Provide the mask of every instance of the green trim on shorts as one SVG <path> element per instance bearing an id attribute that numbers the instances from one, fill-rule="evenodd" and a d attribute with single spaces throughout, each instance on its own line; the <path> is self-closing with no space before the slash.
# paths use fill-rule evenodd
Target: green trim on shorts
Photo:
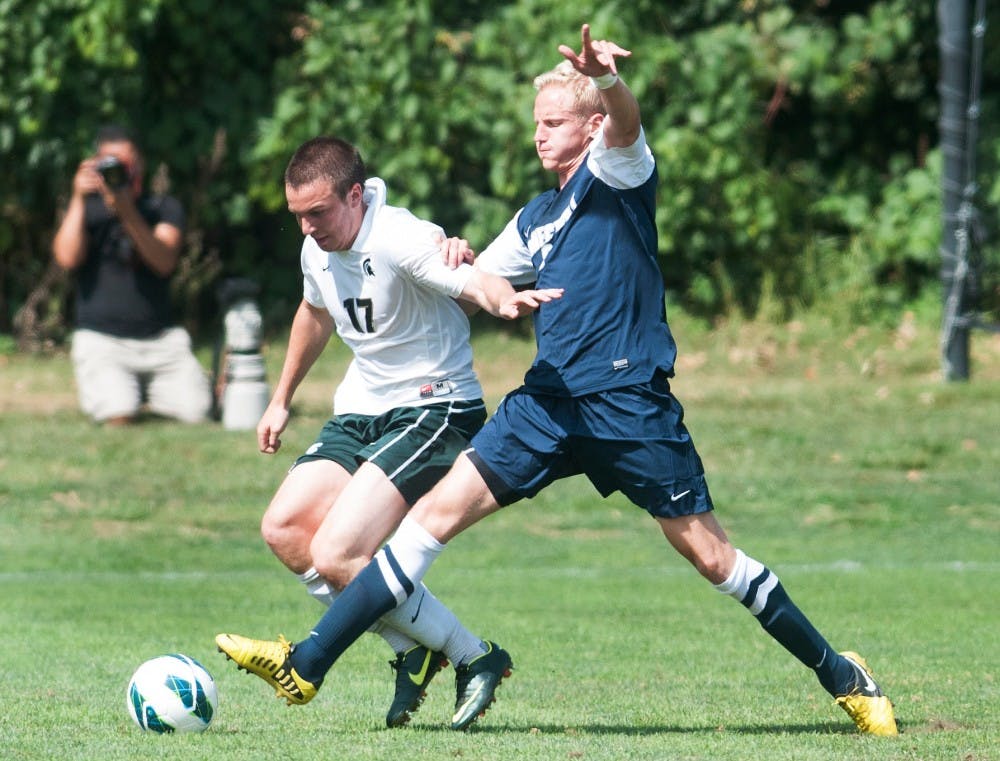
<path id="1" fill-rule="evenodd" d="M 353 475 L 362 463 L 370 462 L 380 468 L 411 505 L 441 479 L 486 420 L 486 406 L 480 399 L 442 402 L 422 406 L 395 408 L 379 416 L 349 414 L 334 416 L 322 428 L 316 441 L 294 463 L 293 468 L 302 463 L 322 459 L 335 461 Z"/>

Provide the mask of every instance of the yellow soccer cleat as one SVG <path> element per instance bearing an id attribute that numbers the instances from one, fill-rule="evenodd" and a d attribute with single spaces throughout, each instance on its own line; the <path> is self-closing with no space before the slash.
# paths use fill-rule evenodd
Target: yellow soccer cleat
<path id="1" fill-rule="evenodd" d="M 872 677 L 872 673 L 865 660 L 856 652 L 846 651 L 839 654 L 849 661 L 856 671 L 856 684 L 849 694 L 838 696 L 834 699 L 848 714 L 862 733 L 880 736 L 894 736 L 898 734 L 898 730 L 891 701 L 882 692 Z"/>
<path id="2" fill-rule="evenodd" d="M 274 688 L 277 696 L 285 699 L 289 705 L 302 705 L 309 702 L 316 694 L 320 685 L 312 683 L 298 675 L 288 660 L 292 645 L 280 634 L 278 641 L 255 640 L 235 634 L 222 633 L 216 636 L 215 640 L 219 650 L 238 665 L 240 669 L 258 676 Z"/>

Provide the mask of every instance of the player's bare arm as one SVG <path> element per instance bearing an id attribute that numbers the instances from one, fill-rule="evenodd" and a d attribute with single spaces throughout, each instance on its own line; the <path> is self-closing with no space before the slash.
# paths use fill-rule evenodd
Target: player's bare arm
<path id="1" fill-rule="evenodd" d="M 482 308 L 494 315 L 506 319 L 516 319 L 529 314 L 537 309 L 541 304 L 561 297 L 564 289 L 552 289 L 515 291 L 505 279 L 476 270 L 477 274 L 467 286 L 468 293 L 464 293 L 458 302 L 465 313 L 470 315 Z M 464 263 L 474 264 L 475 253 L 466 239 L 453 237 L 439 240 L 442 258 L 452 270 Z"/>
<path id="2" fill-rule="evenodd" d="M 516 291 L 506 279 L 475 268 L 461 295 L 462 300 L 473 302 L 494 316 L 510 320 L 527 315 L 539 308 L 541 304 L 561 298 L 564 289 L 556 288 Z"/>
<path id="3" fill-rule="evenodd" d="M 271 454 L 277 452 L 281 445 L 280 436 L 289 421 L 291 402 L 295 391 L 326 345 L 334 329 L 333 319 L 325 309 L 317 308 L 303 300 L 300 304 L 293 321 L 282 371 L 269 404 L 257 426 L 258 445 L 261 452 Z"/>
<path id="4" fill-rule="evenodd" d="M 561 298 L 564 292 L 563 288 L 550 288 L 544 289 L 517 291 L 500 305 L 499 316 L 510 320 L 525 316 L 537 310 L 541 304 L 550 302 Z"/>

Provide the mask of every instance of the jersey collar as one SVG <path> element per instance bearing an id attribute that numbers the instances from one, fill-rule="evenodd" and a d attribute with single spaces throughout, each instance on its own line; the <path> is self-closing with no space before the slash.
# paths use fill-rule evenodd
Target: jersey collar
<path id="1" fill-rule="evenodd" d="M 386 187 L 384 181 L 376 177 L 366 179 L 364 190 L 364 202 L 367 208 L 362 223 L 351 250 L 360 253 L 367 249 L 367 243 L 372 231 L 373 223 L 376 215 L 386 203 Z"/>

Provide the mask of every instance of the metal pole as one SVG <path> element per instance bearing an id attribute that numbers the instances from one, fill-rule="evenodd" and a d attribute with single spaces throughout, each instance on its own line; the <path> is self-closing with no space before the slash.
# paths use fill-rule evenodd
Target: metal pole
<path id="1" fill-rule="evenodd" d="M 941 277 L 944 301 L 942 333 L 942 369 L 945 380 L 966 380 L 969 376 L 969 327 L 966 317 L 966 289 L 965 284 L 968 240 L 968 220 L 963 224 L 962 214 L 970 213 L 968 207 L 963 207 L 963 194 L 971 178 L 966 177 L 966 138 L 966 127 L 969 60 L 968 30 L 969 16 L 965 0 L 938 0 L 940 66 L 939 89 L 941 108 L 939 124 L 943 161 L 942 184 L 942 208 Z"/>

